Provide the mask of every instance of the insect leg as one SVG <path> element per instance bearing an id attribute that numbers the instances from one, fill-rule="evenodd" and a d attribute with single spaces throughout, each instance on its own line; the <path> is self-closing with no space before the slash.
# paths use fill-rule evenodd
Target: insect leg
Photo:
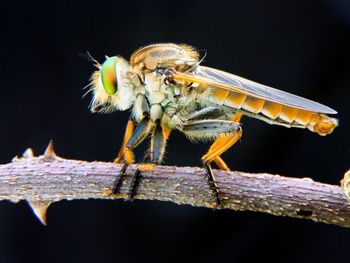
<path id="1" fill-rule="evenodd" d="M 229 167 L 226 164 L 223 159 L 219 156 L 214 159 L 215 164 L 217 165 L 220 170 L 230 171 Z M 231 121 L 237 123 L 239 123 L 242 116 L 242 114 L 240 113 L 236 113 L 231 117 Z M 214 142 L 212 146 L 216 145 L 215 144 Z"/>
<path id="2" fill-rule="evenodd" d="M 147 137 L 151 130 L 153 126 L 153 124 L 149 118 L 147 114 L 141 121 L 138 125 L 126 144 L 125 149 L 126 147 L 126 153 L 130 151 L 132 151 L 132 149 L 136 147 Z M 124 178 L 126 169 L 129 164 L 125 158 L 125 154 L 123 157 L 125 161 L 125 165 L 123 167 L 122 172 L 118 178 L 116 180 L 113 187 L 112 194 L 116 194 L 118 191 L 121 185 L 122 179 Z"/>
<path id="3" fill-rule="evenodd" d="M 211 162 L 215 162 L 218 164 L 219 168 L 223 168 L 224 170 L 228 169 L 227 165 L 223 161 L 220 156 L 224 152 L 226 151 L 236 143 L 242 135 L 242 129 L 240 128 L 239 130 L 233 133 L 225 134 L 219 136 L 210 148 L 208 152 L 203 157 L 202 155 L 202 160 L 203 164 L 207 171 L 208 175 L 208 182 L 209 186 L 212 190 L 214 192 L 215 196 L 216 205 L 220 206 L 222 202 L 220 195 L 220 191 L 217 185 L 211 166 Z"/>
<path id="4" fill-rule="evenodd" d="M 230 133 L 239 129 L 239 124 L 231 121 L 213 119 L 207 119 L 205 120 L 198 120 L 186 122 L 181 128 L 181 130 L 189 139 L 194 140 L 207 140 L 216 138 L 222 134 Z"/>
<path id="5" fill-rule="evenodd" d="M 151 153 L 152 159 L 151 157 L 151 162 L 156 164 L 160 164 L 163 158 L 166 144 L 166 139 L 165 139 L 163 130 L 159 122 L 158 122 L 154 130 L 153 129 L 151 144 Z"/>
<path id="6" fill-rule="evenodd" d="M 213 160 L 219 168 L 219 169 L 228 171 L 229 169 L 226 164 L 220 156 L 224 152 L 226 151 L 236 143 L 242 135 L 242 130 L 240 126 L 237 130 L 229 133 L 219 135 L 211 146 L 206 154 L 202 158 L 203 164 L 207 171 L 208 175 L 208 182 L 209 186 L 212 190 L 215 195 L 216 206 L 220 206 L 222 202 L 220 196 L 220 191 L 218 187 L 210 164 Z M 238 125 L 242 115 L 241 113 L 237 113 L 231 117 L 231 121 Z"/>
<path id="7" fill-rule="evenodd" d="M 214 161 L 216 165 L 217 165 L 220 170 L 229 171 L 230 171 L 229 167 L 227 165 L 224 161 L 220 156 L 219 156 L 215 158 Z"/>
<path id="8" fill-rule="evenodd" d="M 134 195 L 136 194 L 139 183 L 139 179 L 142 172 L 147 171 L 153 170 L 156 164 L 160 164 L 162 161 L 165 152 L 166 142 L 170 135 L 171 129 L 164 128 L 164 130 L 161 126 L 159 121 L 157 121 L 156 125 L 152 132 L 151 143 L 150 147 L 145 156 L 145 160 L 152 162 L 139 165 L 137 170 L 132 179 L 129 189 L 129 199 L 132 200 Z"/>
<path id="9" fill-rule="evenodd" d="M 241 137 L 243 132 L 241 128 L 240 127 L 237 131 L 230 133 L 221 135 L 217 138 L 204 156 L 202 156 L 202 160 L 207 163 L 209 163 L 213 161 L 223 153 L 233 146 L 240 138 Z M 217 161 L 220 163 L 220 160 Z"/>
<path id="10" fill-rule="evenodd" d="M 125 158 L 125 162 L 129 164 L 134 163 L 134 156 L 132 150 L 127 150 L 126 145 L 133 133 L 134 129 L 134 121 L 130 118 L 127 124 L 126 128 L 122 145 L 117 157 L 115 158 L 114 163 L 121 163 Z"/>
<path id="11" fill-rule="evenodd" d="M 197 120 L 204 119 L 213 119 L 217 116 L 218 116 L 222 115 L 222 111 L 220 111 L 217 107 L 211 106 L 209 106 L 207 107 L 195 112 L 189 116 L 188 115 L 187 121 Z"/>

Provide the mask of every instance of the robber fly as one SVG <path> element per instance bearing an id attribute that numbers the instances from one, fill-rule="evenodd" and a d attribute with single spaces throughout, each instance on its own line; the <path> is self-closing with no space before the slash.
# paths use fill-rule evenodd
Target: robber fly
<path id="1" fill-rule="evenodd" d="M 201 158 L 208 175 L 208 184 L 214 195 L 216 205 L 220 205 L 222 201 L 220 190 L 217 185 L 211 166 L 213 162 L 222 170 L 229 170 L 228 166 L 220 156 L 237 142 L 242 137 L 242 130 L 240 120 L 243 115 L 259 119 L 268 123 L 288 127 L 305 128 L 322 136 L 330 134 L 337 125 L 337 120 L 325 114 L 337 114 L 335 110 L 313 101 L 276 89 L 243 78 L 220 70 L 201 65 L 199 54 L 192 46 L 167 43 L 149 45 L 139 49 L 133 53 L 129 62 L 119 56 L 109 57 L 101 64 L 94 60 L 98 69 L 91 77 L 91 89 L 93 96 L 91 103 L 91 111 L 104 113 L 131 109 L 132 113 L 127 124 L 123 142 L 115 163 L 124 163 L 122 173 L 115 182 L 113 190 L 114 194 L 118 193 L 127 165 L 135 162 L 133 149 L 151 135 L 151 143 L 144 159 L 146 163 L 158 164 L 162 162 L 167 141 L 172 130 L 176 129 L 183 133 L 192 141 L 202 141 L 213 140 L 213 143 L 206 154 Z M 145 168 L 152 169 L 154 165 L 140 167 L 135 174 L 130 187 L 129 196 L 131 199 L 135 193 L 139 175 Z"/>

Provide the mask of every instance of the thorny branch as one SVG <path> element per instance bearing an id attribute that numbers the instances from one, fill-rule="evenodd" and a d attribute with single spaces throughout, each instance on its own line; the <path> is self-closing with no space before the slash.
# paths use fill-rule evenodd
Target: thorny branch
<path id="1" fill-rule="evenodd" d="M 51 142 L 44 155 L 35 158 L 29 148 L 21 158 L 15 158 L 12 163 L 0 165 L 0 200 L 9 200 L 15 202 L 22 200 L 27 200 L 42 223 L 46 224 L 46 210 L 51 203 L 66 199 L 106 199 L 125 198 L 131 175 L 137 170 L 135 165 L 129 167 L 124 181 L 121 188 L 121 194 L 117 196 L 111 196 L 111 190 L 114 180 L 119 174 L 121 166 L 113 163 L 91 162 L 64 159 L 56 156 Z M 280 216 L 287 216 L 308 219 L 318 222 L 333 224 L 344 227 L 350 227 L 350 206 L 342 189 L 338 186 L 320 183 L 308 178 L 299 179 L 267 174 L 251 174 L 239 172 L 233 172 L 215 171 L 217 182 L 224 198 L 223 208 L 242 211 L 246 210 L 262 212 Z M 169 201 L 179 204 L 188 204 L 193 206 L 212 207 L 214 200 L 211 192 L 207 185 L 205 172 L 202 168 L 157 166 L 155 170 L 143 173 L 135 199 L 141 199 Z M 349 195 L 350 175 L 341 182 L 345 192 Z"/>

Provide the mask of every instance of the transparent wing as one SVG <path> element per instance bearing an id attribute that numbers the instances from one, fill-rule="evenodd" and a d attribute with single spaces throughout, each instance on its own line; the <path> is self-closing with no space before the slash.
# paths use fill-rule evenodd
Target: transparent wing
<path id="1" fill-rule="evenodd" d="M 336 114 L 337 112 L 331 108 L 314 101 L 295 95 L 261 84 L 249 80 L 223 71 L 208 67 L 203 66 L 199 66 L 195 73 L 187 74 L 189 73 L 175 72 L 173 74 L 174 79 L 189 81 L 207 85 L 212 88 L 217 88 L 232 91 L 277 103 L 296 108 L 319 113 L 330 114 Z"/>

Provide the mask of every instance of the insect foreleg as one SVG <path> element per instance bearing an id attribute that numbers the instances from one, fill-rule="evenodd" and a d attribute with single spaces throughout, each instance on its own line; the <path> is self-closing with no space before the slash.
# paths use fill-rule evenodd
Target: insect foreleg
<path id="1" fill-rule="evenodd" d="M 124 159 L 125 158 L 125 162 L 129 164 L 134 163 L 134 156 L 132 150 L 127 150 L 126 145 L 133 133 L 134 127 L 134 121 L 130 118 L 127 124 L 122 145 L 117 157 L 115 158 L 114 163 L 121 163 Z"/>
<path id="2" fill-rule="evenodd" d="M 138 145 L 144 141 L 144 140 L 148 135 L 153 127 L 154 124 L 152 122 L 149 118 L 149 116 L 145 116 L 138 125 L 130 138 L 126 145 L 127 150 L 131 150 L 138 146 Z"/>
<path id="3" fill-rule="evenodd" d="M 163 159 L 167 141 L 170 135 L 171 129 L 167 128 L 162 128 L 159 122 L 158 122 L 156 127 L 153 132 L 152 136 L 151 145 L 151 155 L 152 157 L 151 162 L 156 164 L 160 164 L 161 163 Z"/>
<path id="4" fill-rule="evenodd" d="M 167 140 L 170 134 L 171 130 L 166 128 L 162 128 L 159 120 L 158 120 L 152 132 L 151 140 L 151 144 L 149 150 L 148 150 L 144 159 L 145 162 L 151 162 L 139 165 L 137 170 L 132 179 L 131 183 L 129 187 L 129 199 L 132 200 L 137 191 L 140 177 L 142 172 L 147 171 L 153 170 L 156 164 L 161 164 L 164 154 Z"/>
<path id="5" fill-rule="evenodd" d="M 162 160 L 164 154 L 165 146 L 166 141 L 163 135 L 163 132 L 161 127 L 159 121 L 157 121 L 156 125 L 152 132 L 151 141 L 151 143 L 144 160 L 146 162 L 150 162 L 155 164 L 159 164 Z"/>
<path id="6" fill-rule="evenodd" d="M 122 169 L 120 176 L 115 180 L 112 192 L 112 194 L 116 194 L 118 191 L 121 185 L 121 183 L 125 175 L 125 173 L 126 169 L 129 164 L 127 158 L 126 160 L 127 153 L 133 149 L 141 143 L 147 136 L 150 132 L 153 127 L 153 124 L 150 119 L 148 115 L 146 115 L 141 121 L 138 125 L 135 130 L 130 137 L 127 143 L 126 143 L 124 156 L 120 156 L 125 160 L 125 163 Z"/>

